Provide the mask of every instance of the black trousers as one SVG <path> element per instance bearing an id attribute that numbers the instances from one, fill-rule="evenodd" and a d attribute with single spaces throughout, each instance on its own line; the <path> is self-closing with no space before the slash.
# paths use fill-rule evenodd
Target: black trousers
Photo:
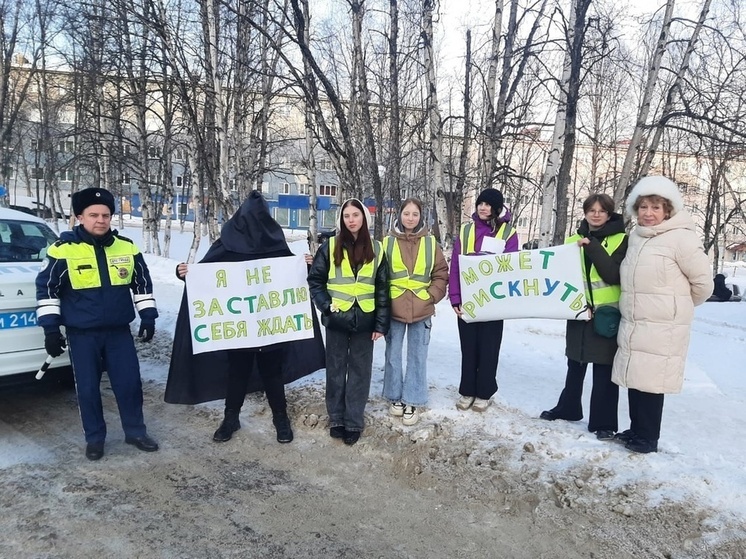
<path id="1" fill-rule="evenodd" d="M 460 395 L 475 397 L 483 399 L 490 399 L 498 390 L 496 379 L 497 369 L 502 338 L 504 320 L 471 323 L 467 323 L 459 318 L 458 324 L 461 352 L 461 380 L 459 389 Z"/>
<path id="2" fill-rule="evenodd" d="M 652 441 L 659 441 L 664 400 L 664 395 L 644 392 L 634 389 L 628 389 L 629 410 L 630 418 L 630 429 L 638 437 Z"/>
<path id="3" fill-rule="evenodd" d="M 249 380 L 255 361 L 262 381 L 268 402 L 273 414 L 286 412 L 287 408 L 282 373 L 282 366 L 283 358 L 281 350 L 267 351 L 254 351 L 238 349 L 228 350 L 229 372 L 225 404 L 226 410 L 240 411 L 245 399 Z"/>
<path id="4" fill-rule="evenodd" d="M 588 430 L 594 432 L 601 430 L 610 430 L 615 432 L 619 429 L 617 416 L 619 390 L 617 385 L 611 381 L 612 364 L 593 364 L 593 380 L 591 396 Z M 567 420 L 576 421 L 583 418 L 582 405 L 582 397 L 584 380 L 588 364 L 567 359 L 568 369 L 564 388 L 557 404 L 552 410 L 560 417 Z"/>

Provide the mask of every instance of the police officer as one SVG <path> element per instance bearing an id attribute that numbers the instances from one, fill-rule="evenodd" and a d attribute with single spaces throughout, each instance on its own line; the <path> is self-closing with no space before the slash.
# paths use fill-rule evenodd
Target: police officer
<path id="1" fill-rule="evenodd" d="M 80 224 L 71 231 L 63 232 L 60 239 L 48 249 L 47 258 L 36 280 L 38 324 L 45 330 L 45 350 L 53 357 L 59 356 L 68 344 L 75 377 L 77 396 L 86 442 L 86 458 L 97 461 L 103 456 L 106 433 L 100 390 L 101 371 L 107 371 L 118 406 L 126 443 L 146 452 L 158 451 L 158 445 L 147 433 L 142 410 L 143 398 L 139 364 L 129 324 L 135 317 L 133 302 L 141 318 L 139 336 L 144 341 L 150 341 L 154 334 L 157 312 L 150 275 L 142 254 L 132 241 L 121 236 L 109 227 L 115 207 L 113 194 L 103 188 L 87 188 L 72 194 L 72 208 Z M 61 335 L 60 325 L 65 325 L 67 340 Z"/>

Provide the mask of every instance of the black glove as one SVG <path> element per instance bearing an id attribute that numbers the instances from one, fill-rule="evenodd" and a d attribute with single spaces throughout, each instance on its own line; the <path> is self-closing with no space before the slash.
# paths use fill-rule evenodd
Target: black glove
<path id="1" fill-rule="evenodd" d="M 153 321 L 142 320 L 140 326 L 139 330 L 138 335 L 143 342 L 149 342 L 153 338 L 155 330 L 155 322 Z"/>
<path id="2" fill-rule="evenodd" d="M 45 333 L 45 349 L 48 354 L 49 355 L 55 358 L 61 355 L 66 347 L 66 341 L 60 331 L 56 329 L 56 331 Z"/>

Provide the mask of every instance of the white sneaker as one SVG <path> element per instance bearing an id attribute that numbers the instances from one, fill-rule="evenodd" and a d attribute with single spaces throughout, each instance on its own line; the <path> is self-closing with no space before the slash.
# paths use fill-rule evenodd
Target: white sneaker
<path id="1" fill-rule="evenodd" d="M 490 400 L 486 399 L 475 398 L 473 404 L 471 407 L 472 411 L 482 412 L 486 411 L 490 404 Z"/>
<path id="2" fill-rule="evenodd" d="M 401 402 L 395 402 L 390 405 L 389 410 L 390 415 L 397 417 L 401 417 L 404 413 L 405 409 L 405 405 Z"/>
<path id="3" fill-rule="evenodd" d="M 419 419 L 419 413 L 414 406 L 405 406 L 402 419 L 402 424 L 406 426 L 410 426 L 416 424 Z"/>
<path id="4" fill-rule="evenodd" d="M 456 404 L 457 409 L 464 411 L 469 409 L 475 401 L 475 398 L 470 396 L 462 396 L 458 400 Z"/>

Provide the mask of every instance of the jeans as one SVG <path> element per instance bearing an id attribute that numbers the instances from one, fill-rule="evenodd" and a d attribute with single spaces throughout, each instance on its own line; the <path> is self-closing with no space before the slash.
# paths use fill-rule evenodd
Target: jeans
<path id="1" fill-rule="evenodd" d="M 351 333 L 327 328 L 326 333 L 326 402 L 330 428 L 341 426 L 347 431 L 363 432 L 364 427 L 364 411 L 369 396 L 372 372 L 373 348 L 372 332 Z"/>
<path id="2" fill-rule="evenodd" d="M 426 364 L 432 324 L 431 319 L 427 319 L 409 324 L 391 319 L 389 332 L 386 336 L 385 365 L 383 392 L 383 397 L 393 402 L 402 402 L 407 405 L 414 406 L 424 406 L 427 402 L 427 368 Z M 405 329 L 407 333 L 407 353 L 406 376 L 403 375 L 402 358 Z"/>

